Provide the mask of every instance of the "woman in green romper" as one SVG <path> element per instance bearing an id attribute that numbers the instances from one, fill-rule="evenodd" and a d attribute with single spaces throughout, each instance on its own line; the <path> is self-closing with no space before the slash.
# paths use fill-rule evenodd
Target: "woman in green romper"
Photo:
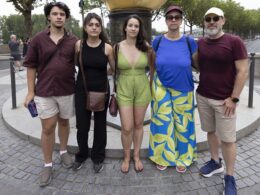
<path id="1" fill-rule="evenodd" d="M 143 24 L 139 16 L 135 15 L 130 15 L 124 23 L 123 28 L 124 40 L 119 43 L 118 60 L 118 68 L 119 76 L 117 82 L 117 101 L 119 106 L 119 110 L 122 129 L 121 134 L 121 138 L 124 151 L 124 159 L 121 166 L 121 172 L 126 173 L 129 171 L 130 153 L 132 142 L 134 149 L 133 159 L 134 161 L 134 168 L 137 173 L 143 170 L 143 165 L 140 159 L 140 151 L 143 135 L 143 127 L 144 117 L 148 106 L 151 100 L 151 95 L 149 81 L 145 71 L 145 69 L 148 65 L 148 54 L 152 53 L 149 45 L 144 36 L 143 29 Z"/>

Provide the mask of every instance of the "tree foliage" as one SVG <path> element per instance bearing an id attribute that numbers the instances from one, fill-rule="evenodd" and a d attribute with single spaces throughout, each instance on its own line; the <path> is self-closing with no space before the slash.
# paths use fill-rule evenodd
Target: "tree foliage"
<path id="1" fill-rule="evenodd" d="M 164 15 L 166 8 L 171 4 L 179 5 L 183 8 L 184 12 L 184 18 L 185 24 L 189 27 L 189 31 L 192 35 L 194 27 L 198 27 L 203 28 L 203 17 L 205 12 L 211 7 L 215 6 L 220 7 L 224 11 L 226 19 L 226 23 L 224 26 L 224 30 L 227 32 L 231 32 L 239 35 L 243 37 L 254 37 L 254 35 L 260 34 L 260 9 L 256 10 L 246 10 L 238 3 L 233 0 L 169 0 L 159 9 L 153 11 L 153 19 L 151 20 L 156 20 Z M 12 2 L 15 8 L 24 16 L 24 20 L 19 25 L 24 24 L 17 32 L 13 31 L 18 35 L 20 31 L 24 33 L 22 37 L 29 37 L 35 33 L 33 25 L 37 26 L 41 25 L 39 24 L 33 23 L 31 13 L 35 6 L 38 6 L 41 2 L 41 0 L 5 0 L 8 2 Z M 81 0 L 84 2 L 83 13 L 87 12 L 94 8 L 99 8 L 101 11 L 101 16 L 102 18 L 106 17 L 108 12 L 106 8 L 105 4 L 103 0 Z M 8 27 L 9 32 L 15 27 Z M 79 28 L 75 34 L 80 34 Z M 13 22 L 18 19 L 13 18 L 12 21 Z M 72 27 L 76 24 L 71 23 Z M 6 18 L 2 18 L 2 20 L 6 20 Z M 5 31 L 2 32 L 5 34 Z"/>
<path id="2" fill-rule="evenodd" d="M 8 42 L 11 33 L 12 34 L 16 34 L 18 38 L 19 39 L 23 39 L 27 38 L 26 34 L 26 30 L 25 30 L 23 25 L 24 23 L 24 17 L 20 15 L 9 15 L 11 16 L 6 16 L 0 17 L 0 30 L 2 31 L 3 35 L 3 42 L 6 43 Z M 32 17 L 32 21 L 33 27 L 31 35 L 33 36 L 34 35 L 45 28 L 46 28 L 47 24 L 46 17 L 42 14 L 40 15 L 33 15 Z M 67 21 L 65 26 L 67 30 L 72 32 L 74 34 L 79 37 L 81 36 L 81 29 L 79 25 L 79 21 L 75 19 L 72 17 Z"/>
<path id="3" fill-rule="evenodd" d="M 31 37 L 32 33 L 33 26 L 32 21 L 32 10 L 33 10 L 35 6 L 37 6 L 38 1 L 36 0 L 7 0 L 7 2 L 12 2 L 16 10 L 18 10 L 24 17 L 23 23 L 24 23 L 23 29 L 25 34 L 23 36 L 27 37 Z"/>

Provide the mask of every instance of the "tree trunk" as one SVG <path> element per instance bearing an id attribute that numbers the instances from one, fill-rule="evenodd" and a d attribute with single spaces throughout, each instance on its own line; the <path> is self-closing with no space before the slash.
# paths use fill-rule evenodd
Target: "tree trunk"
<path id="1" fill-rule="evenodd" d="M 32 35 L 33 27 L 32 22 L 31 11 L 26 11 L 28 12 L 23 12 L 23 14 L 25 21 L 24 19 L 25 32 L 24 36 L 25 38 L 33 36 Z"/>
<path id="2" fill-rule="evenodd" d="M 193 25 L 191 23 L 190 28 L 190 33 L 192 36 L 193 30 L 192 29 Z"/>

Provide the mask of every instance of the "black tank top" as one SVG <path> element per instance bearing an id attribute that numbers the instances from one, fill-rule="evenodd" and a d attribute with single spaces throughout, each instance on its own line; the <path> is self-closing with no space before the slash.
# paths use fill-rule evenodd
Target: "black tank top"
<path id="1" fill-rule="evenodd" d="M 86 80 L 88 91 L 106 92 L 107 88 L 107 68 L 108 58 L 105 54 L 105 42 L 102 41 L 99 46 L 92 48 L 94 47 L 89 47 L 86 42 L 84 40 L 83 45 L 82 52 L 83 64 L 85 72 Z"/>

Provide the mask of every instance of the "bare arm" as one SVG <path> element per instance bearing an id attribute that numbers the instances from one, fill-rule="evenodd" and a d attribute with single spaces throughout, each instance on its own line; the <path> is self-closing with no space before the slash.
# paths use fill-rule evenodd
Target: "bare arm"
<path id="1" fill-rule="evenodd" d="M 79 53 L 80 52 L 80 48 L 81 40 L 78 40 L 75 44 L 75 53 Z"/>
<path id="2" fill-rule="evenodd" d="M 152 47 L 150 47 L 148 52 L 149 58 L 150 74 L 150 86 L 152 92 L 152 85 L 155 69 L 155 56 L 156 56 L 154 51 Z"/>
<path id="3" fill-rule="evenodd" d="M 36 68 L 27 68 L 27 78 L 28 92 L 26 96 L 25 103 L 24 101 L 24 106 L 27 107 L 29 102 L 34 98 L 35 94 L 35 88 L 36 72 Z"/>
<path id="4" fill-rule="evenodd" d="M 237 72 L 234 86 L 233 91 L 230 98 L 225 99 L 224 103 L 226 107 L 225 112 L 226 116 L 230 116 L 231 114 L 235 112 L 236 105 L 232 100 L 233 97 L 238 98 L 239 98 L 240 95 L 245 84 L 248 74 L 248 59 L 241 59 L 243 60 L 239 60 L 235 61 L 236 70 Z"/>
<path id="5" fill-rule="evenodd" d="M 193 64 L 196 68 L 197 69 L 193 71 L 199 72 L 199 68 L 198 57 L 198 51 L 196 51 L 192 56 Z"/>
<path id="6" fill-rule="evenodd" d="M 234 88 L 232 93 L 231 97 L 239 97 L 244 86 L 248 76 L 248 67 L 249 67 L 248 63 L 248 59 L 245 59 L 236 61 L 235 62 L 237 74 L 236 76 Z"/>
<path id="7" fill-rule="evenodd" d="M 105 52 L 108 57 L 108 61 L 111 69 L 112 69 L 112 72 L 116 71 L 115 70 L 115 61 L 114 57 L 113 50 L 112 46 L 108 44 L 106 44 L 105 48 Z"/>

